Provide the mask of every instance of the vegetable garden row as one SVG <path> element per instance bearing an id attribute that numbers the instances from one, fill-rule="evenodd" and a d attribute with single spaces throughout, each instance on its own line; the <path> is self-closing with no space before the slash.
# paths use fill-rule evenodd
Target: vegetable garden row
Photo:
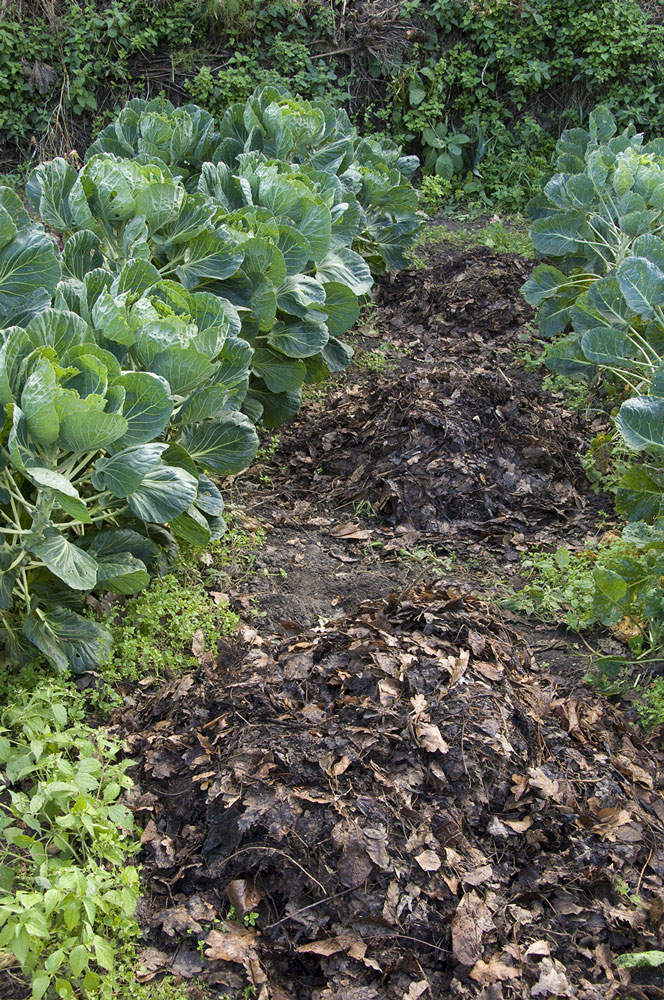
<path id="1" fill-rule="evenodd" d="M 418 163 L 387 140 L 361 140 L 345 115 L 321 102 L 296 101 L 280 90 L 265 86 L 245 105 L 230 106 L 216 131 L 212 116 L 192 105 L 177 110 L 165 101 L 132 101 L 93 144 L 80 171 L 61 158 L 39 165 L 28 182 L 28 197 L 58 241 L 32 220 L 12 190 L 1 188 L 2 264 L 0 315 L 5 331 L 0 352 L 0 402 L 5 409 L 0 497 L 3 637 L 8 658 L 17 662 L 38 650 L 60 669 L 88 670 L 106 658 L 111 638 L 106 628 L 80 613 L 90 591 L 131 594 L 145 587 L 179 537 L 200 546 L 224 533 L 223 498 L 208 475 L 229 476 L 247 467 L 259 447 L 255 423 L 273 428 L 298 410 L 303 383 L 317 382 L 348 365 L 353 352 L 340 338 L 357 320 L 360 298 L 370 292 L 373 274 L 405 265 L 404 253 L 418 234 L 417 195 L 409 180 Z"/>

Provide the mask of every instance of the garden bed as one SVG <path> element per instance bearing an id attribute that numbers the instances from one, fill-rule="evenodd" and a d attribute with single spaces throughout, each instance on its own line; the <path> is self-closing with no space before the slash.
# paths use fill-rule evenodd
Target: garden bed
<path id="1" fill-rule="evenodd" d="M 252 575 L 229 594 L 240 609 L 262 611 L 193 672 L 161 688 L 132 691 L 114 722 L 138 763 L 132 804 L 145 827 L 143 859 L 147 893 L 139 914 L 146 935 L 143 980 L 168 971 L 216 995 L 240 996 L 248 983 L 262 1000 L 413 1000 L 418 997 L 572 997 L 589 1000 L 618 996 L 622 986 L 615 955 L 662 946 L 657 936 L 663 908 L 661 738 L 640 738 L 622 713 L 578 683 L 580 653 L 557 632 L 520 620 L 477 597 L 488 573 L 517 573 L 519 550 L 533 543 L 583 545 L 605 503 L 591 491 L 578 457 L 602 422 L 569 409 L 514 357 L 532 314 L 518 294 L 531 266 L 519 257 L 436 247 L 425 264 L 381 284 L 376 313 L 361 328 L 359 364 L 325 392 L 313 392 L 301 416 L 282 431 L 273 454 L 235 481 L 247 530 L 262 524 L 268 539 Z M 660 996 L 647 982 L 630 990 Z"/>

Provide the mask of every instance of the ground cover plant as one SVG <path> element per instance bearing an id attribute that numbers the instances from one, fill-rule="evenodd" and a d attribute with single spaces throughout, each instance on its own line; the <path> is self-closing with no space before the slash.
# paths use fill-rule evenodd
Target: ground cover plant
<path id="1" fill-rule="evenodd" d="M 86 996 L 110 996 L 101 983 L 114 967 L 115 940 L 135 936 L 134 912 L 138 896 L 138 870 L 127 860 L 139 847 L 133 836 L 133 815 L 120 798 L 133 783 L 126 773 L 131 762 L 119 760 L 122 745 L 84 724 L 84 707 L 79 695 L 61 684 L 50 684 L 2 710 L 0 719 L 0 950 L 13 959 L 4 965 L 17 966 L 31 981 L 33 1000 L 39 1000 L 46 995 L 72 999 L 83 991 Z"/>

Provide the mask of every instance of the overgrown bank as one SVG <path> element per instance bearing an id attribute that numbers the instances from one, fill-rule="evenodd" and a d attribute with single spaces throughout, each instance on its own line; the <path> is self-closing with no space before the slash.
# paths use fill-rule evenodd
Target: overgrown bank
<path id="1" fill-rule="evenodd" d="M 664 132 L 659 66 L 664 54 L 664 30 L 649 7 L 627 0 L 598 4 L 580 0 L 541 0 L 522 6 L 507 1 L 436 0 L 432 3 L 341 2 L 331 0 L 179 0 L 168 4 L 153 0 L 87 0 L 83 2 L 9 0 L 0 21 L 0 54 L 6 54 L 0 81 L 0 126 L 9 155 L 5 170 L 31 159 L 85 150 L 93 133 L 128 96 L 165 92 L 177 105 L 193 99 L 216 115 L 233 101 L 246 99 L 259 82 L 283 82 L 307 97 L 324 96 L 350 109 L 355 119 L 381 128 L 422 157 L 431 176 L 428 191 L 432 199 L 479 198 L 506 208 L 520 208 L 545 170 L 552 143 L 565 126 L 583 123 L 594 105 L 607 100 L 622 124 L 631 119 L 656 134 Z M 21 60 L 14 58 L 20 40 Z"/>

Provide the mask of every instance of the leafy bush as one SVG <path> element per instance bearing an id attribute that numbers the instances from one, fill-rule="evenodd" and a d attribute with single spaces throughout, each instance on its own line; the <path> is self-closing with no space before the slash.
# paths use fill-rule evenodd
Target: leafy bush
<path id="1" fill-rule="evenodd" d="M 0 189 L 0 319 L 6 326 L 0 347 L 0 405 L 7 408 L 0 469 L 1 564 L 0 611 L 6 650 L 16 660 L 36 647 L 61 669 L 88 670 L 108 656 L 110 632 L 79 613 L 90 590 L 136 593 L 164 566 L 163 545 L 173 547 L 173 535 L 200 546 L 223 533 L 223 499 L 208 475 L 235 475 L 250 463 L 259 445 L 253 422 L 275 426 L 298 410 L 302 383 L 315 382 L 348 365 L 353 352 L 339 338 L 358 318 L 358 298 L 372 289 L 371 271 L 407 265 L 404 253 L 419 229 L 416 194 L 405 177 L 417 165 L 390 143 L 359 139 L 345 116 L 323 104 L 291 100 L 283 91 L 263 88 L 244 106 L 230 108 L 217 133 L 209 115 L 192 105 L 180 110 L 161 102 L 132 102 L 100 137 L 80 171 L 59 157 L 36 168 L 26 189 L 43 222 L 62 236 L 62 252 L 8 189 Z"/>
<path id="2" fill-rule="evenodd" d="M 133 784 L 126 774 L 130 761 L 118 762 L 121 746 L 83 723 L 79 698 L 62 687 L 49 687 L 33 693 L 28 700 L 7 707 L 0 717 L 0 949 L 12 955 L 32 984 L 32 1000 L 38 1000 L 49 991 L 67 1000 L 79 995 L 103 996 L 102 977 L 114 967 L 113 939 L 135 935 L 133 916 L 138 896 L 138 873 L 125 859 L 140 846 L 131 840 L 133 816 L 120 800 L 123 792 Z"/>
<path id="3" fill-rule="evenodd" d="M 533 220 L 531 235 L 535 249 L 558 262 L 538 266 L 522 291 L 529 302 L 539 307 L 538 320 L 541 334 L 550 339 L 571 325 L 573 329 L 547 348 L 546 366 L 561 374 L 593 379 L 599 372 L 619 389 L 615 426 L 629 449 L 649 455 L 647 461 L 629 466 L 616 487 L 616 507 L 631 523 L 622 534 L 629 547 L 618 558 L 594 569 L 593 620 L 614 625 L 625 613 L 647 621 L 643 635 L 655 646 L 664 640 L 664 592 L 661 585 L 664 572 L 664 329 L 664 241 L 658 234 L 664 232 L 664 141 L 655 140 L 647 145 L 631 125 L 618 136 L 615 118 L 602 107 L 591 115 L 589 130 L 575 129 L 563 134 L 557 146 L 554 163 L 557 170 L 528 208 Z"/>
<path id="4" fill-rule="evenodd" d="M 633 522 L 625 527 L 621 535 L 609 534 L 593 547 L 575 554 L 563 547 L 554 552 L 527 552 L 521 561 L 526 581 L 518 593 L 504 602 L 507 607 L 540 617 L 545 620 L 562 621 L 568 628 L 579 631 L 596 624 L 615 626 L 623 620 L 630 620 L 633 636 L 630 644 L 638 654 L 645 647 L 657 647 L 664 639 L 664 593 L 660 582 L 664 573 L 664 524 L 651 525 L 642 522 Z"/>
<path id="5" fill-rule="evenodd" d="M 562 374 L 593 378 L 601 370 L 607 378 L 617 380 L 625 398 L 616 417 L 616 425 L 630 449 L 653 452 L 657 459 L 664 444 L 664 311 L 664 241 L 656 234 L 664 232 L 664 141 L 657 140 L 645 145 L 632 126 L 616 137 L 616 120 L 603 108 L 591 115 L 590 131 L 576 129 L 563 134 L 557 146 L 555 164 L 558 170 L 528 207 L 534 221 L 530 232 L 536 250 L 558 261 L 559 266 L 540 264 L 522 290 L 527 300 L 538 307 L 539 331 L 548 339 L 572 324 L 572 332 L 557 340 L 547 351 L 546 366 Z M 651 520 L 661 513 L 661 477 L 656 460 L 652 467 L 635 467 L 627 472 L 618 491 L 618 510 L 632 518 Z"/>

